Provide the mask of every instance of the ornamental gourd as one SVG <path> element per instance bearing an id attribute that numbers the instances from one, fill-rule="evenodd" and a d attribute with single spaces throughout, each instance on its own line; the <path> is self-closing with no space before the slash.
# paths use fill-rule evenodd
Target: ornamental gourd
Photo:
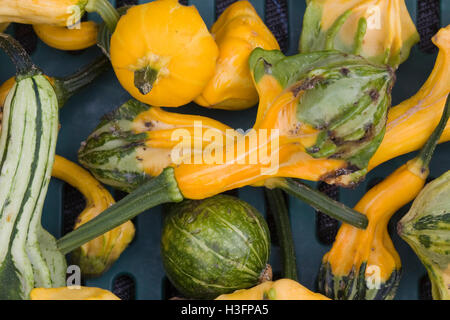
<path id="1" fill-rule="evenodd" d="M 81 18 L 85 12 L 97 12 L 105 21 L 111 31 L 114 30 L 118 17 L 117 12 L 108 0 L 0 0 L 0 23 L 9 22 L 14 22 L 26 24 L 44 24 L 63 27 L 71 27 L 79 23 Z"/>
<path id="2" fill-rule="evenodd" d="M 318 293 L 315 293 L 307 289 L 297 282 L 289 279 L 281 279 L 274 282 L 268 281 L 249 289 L 238 290 L 230 294 L 223 294 L 216 298 L 216 300 L 331 300 L 328 298 Z"/>
<path id="3" fill-rule="evenodd" d="M 0 47 L 8 53 L 16 65 L 17 70 L 16 83 L 10 91 L 5 102 L 0 140 L 1 169 L 0 176 L 0 208 L 0 282 L 2 286 L 0 293 L 0 299 L 28 299 L 31 290 L 35 287 L 56 287 L 65 285 L 66 263 L 64 257 L 57 248 L 55 239 L 41 225 L 42 209 L 51 175 L 58 130 L 58 103 L 56 94 L 51 84 L 32 63 L 25 51 L 14 38 L 0 33 Z"/>
<path id="4" fill-rule="evenodd" d="M 106 272 L 119 257 L 133 239 L 135 234 L 135 229 L 132 221 L 128 221 L 123 224 L 82 245 L 71 254 L 71 263 L 79 266 L 84 277 L 97 277 Z M 84 209 L 79 215 L 76 221 L 74 228 L 75 229 L 99 215 L 102 212 L 115 203 L 114 199 L 106 189 L 85 170 L 74 163 L 60 156 L 56 156 L 52 172 L 52 176 L 62 180 L 69 184 L 81 192 L 86 201 L 86 205 Z"/>
<path id="5" fill-rule="evenodd" d="M 429 164 L 434 150 L 447 123 L 450 113 L 450 100 L 448 101 L 437 127 L 417 157 L 399 168 L 384 180 L 366 193 L 356 206 L 355 210 L 366 214 L 370 222 L 365 230 L 360 230 L 346 224 L 341 226 L 331 249 L 323 258 L 321 269 L 319 275 L 319 291 L 334 299 L 367 300 L 393 299 L 395 295 L 400 279 L 401 271 L 401 260 L 395 249 L 387 229 L 388 222 L 393 214 L 416 197 L 423 187 L 429 172 Z"/>
<path id="6" fill-rule="evenodd" d="M 219 56 L 214 75 L 203 90 L 201 95 L 195 99 L 196 103 L 204 107 L 231 110 L 239 110 L 249 108 L 255 106 L 258 101 L 258 95 L 252 79 L 248 63 L 248 59 L 253 49 L 259 47 L 268 50 L 279 50 L 280 48 L 276 39 L 258 15 L 256 11 L 250 2 L 241 0 L 230 5 L 220 16 L 211 28 L 211 32 L 219 48 Z"/>
<path id="7" fill-rule="evenodd" d="M 213 75 L 218 55 L 218 48 L 196 8 L 179 4 L 177 0 L 159 0 L 131 7 L 120 19 L 111 38 L 110 49 L 111 61 L 117 77 L 123 87 L 136 99 L 154 106 L 177 107 L 191 102 L 195 97 L 199 96 Z"/>
<path id="8" fill-rule="evenodd" d="M 268 228 L 264 219 L 256 209 L 247 203 L 237 198 L 225 195 L 219 195 L 214 197 L 198 201 L 187 200 L 171 206 L 164 218 L 164 223 L 161 239 L 161 256 L 167 276 L 177 289 L 185 296 L 189 298 L 208 299 L 214 298 L 221 294 L 230 293 L 236 290 L 251 287 L 265 280 L 271 280 L 271 269 L 268 263 L 270 252 L 270 237 Z"/>
<path id="9" fill-rule="evenodd" d="M 80 22 L 79 28 L 70 29 L 66 27 L 47 25 L 49 24 L 37 24 L 33 25 L 33 28 L 38 37 L 46 44 L 51 47 L 61 50 L 81 50 L 92 46 L 97 43 L 98 27 L 97 23 L 90 21 Z"/>
<path id="10" fill-rule="evenodd" d="M 407 59 L 412 46 L 419 41 L 419 35 L 409 14 L 404 0 L 308 0 L 303 22 L 303 27 L 300 42 L 300 51 L 305 53 L 317 51 L 334 49 L 353 54 L 361 55 L 373 62 L 387 64 L 396 67 Z"/>
<path id="11" fill-rule="evenodd" d="M 450 203 L 449 199 L 450 189 L 450 171 L 448 171 L 440 177 L 427 184 L 426 186 L 417 197 L 408 213 L 401 219 L 398 225 L 398 232 L 403 239 L 411 246 L 426 268 L 432 284 L 432 295 L 434 300 L 450 300 Z"/>
<path id="12" fill-rule="evenodd" d="M 31 300 L 120 300 L 117 296 L 110 292 L 110 291 L 98 288 L 88 287 L 62 287 L 60 288 L 36 288 L 32 290 L 30 296 Z"/>

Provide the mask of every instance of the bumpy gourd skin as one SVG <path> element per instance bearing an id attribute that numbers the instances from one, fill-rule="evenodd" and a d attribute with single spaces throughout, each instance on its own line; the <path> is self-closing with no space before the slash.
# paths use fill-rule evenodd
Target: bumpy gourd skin
<path id="1" fill-rule="evenodd" d="M 300 51 L 304 53 L 325 50 L 334 49 L 349 53 L 361 55 L 373 62 L 387 64 L 396 67 L 407 59 L 412 46 L 419 41 L 419 35 L 409 14 L 404 0 L 309 0 L 303 23 L 303 28 L 300 43 Z"/>
<path id="2" fill-rule="evenodd" d="M 255 105 L 258 101 L 258 95 L 253 83 L 248 63 L 248 59 L 253 49 L 259 47 L 268 50 L 279 50 L 280 48 L 276 39 L 258 15 L 250 2 L 241 0 L 234 3 L 225 10 L 211 28 L 211 32 L 219 48 L 219 56 L 214 75 L 210 80 L 200 96 L 195 99 L 196 103 L 202 106 L 212 108 L 232 110 L 239 110 L 249 108 Z"/>
<path id="3" fill-rule="evenodd" d="M 160 0 L 132 7 L 121 17 L 112 36 L 110 51 L 112 64 L 118 79 L 124 88 L 136 99 L 154 106 L 176 107 L 189 103 L 200 94 L 214 73 L 218 54 L 218 48 L 196 8 L 192 6 L 187 7 L 179 4 L 177 0 Z"/>
<path id="4" fill-rule="evenodd" d="M 312 292 L 295 281 L 288 279 L 281 279 L 274 282 L 268 281 L 249 289 L 238 290 L 233 293 L 221 295 L 215 299 L 217 300 L 293 300 L 330 300 L 330 299 L 318 293 Z"/>
<path id="5" fill-rule="evenodd" d="M 410 210 L 401 220 L 398 225 L 398 232 L 403 239 L 408 243 L 422 261 L 428 272 L 432 285 L 432 291 L 433 299 L 438 300 L 450 300 L 450 209 L 450 204 L 449 200 L 450 188 L 450 171 L 447 172 L 427 185 L 415 200 Z"/>

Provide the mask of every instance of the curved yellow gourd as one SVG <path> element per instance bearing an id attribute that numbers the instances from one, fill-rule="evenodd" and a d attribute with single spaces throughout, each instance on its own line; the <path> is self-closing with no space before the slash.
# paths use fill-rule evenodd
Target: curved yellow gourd
<path id="1" fill-rule="evenodd" d="M 392 299 L 395 294 L 401 271 L 401 261 L 389 235 L 387 228 L 388 223 L 393 214 L 416 197 L 424 186 L 428 171 L 422 173 L 420 164 L 416 159 L 402 166 L 380 183 L 368 191 L 353 209 L 367 215 L 369 223 L 365 230 L 359 229 L 344 223 L 339 230 L 332 248 L 323 258 L 321 274 L 319 282 L 320 291 L 331 297 L 343 299 Z M 355 281 L 363 288 L 350 290 Z M 366 279 L 369 284 L 374 284 L 371 288 L 366 288 Z M 342 286 L 335 286 L 342 282 Z"/>
<path id="2" fill-rule="evenodd" d="M 70 8 L 79 8 L 80 0 L 31 0 L 0 0 L 0 22 L 15 22 L 27 24 L 37 24 L 35 23 L 48 24 L 62 26 L 67 26 L 67 24 L 74 12 L 70 12 Z"/>
<path id="3" fill-rule="evenodd" d="M 440 49 L 432 72 L 427 80 L 420 90 L 414 96 L 391 108 L 388 115 L 388 122 L 385 136 L 381 145 L 369 163 L 369 170 L 380 164 L 400 155 L 419 149 L 425 142 L 438 123 L 450 91 L 450 25 L 441 29 L 432 39 L 434 44 Z M 450 140 L 450 124 L 447 124 L 441 138 L 440 142 L 445 142 Z"/>
<path id="4" fill-rule="evenodd" d="M 33 28 L 39 38 L 49 46 L 61 50 L 81 50 L 95 45 L 97 41 L 98 25 L 92 21 L 88 21 L 84 22 L 81 22 L 79 27 L 71 29 L 65 27 L 55 26 L 44 24 L 37 24 L 33 25 Z"/>
<path id="5" fill-rule="evenodd" d="M 233 293 L 219 296 L 216 300 L 293 300 L 330 300 L 330 299 L 320 294 L 312 292 L 297 282 L 289 279 L 282 279 L 274 282 L 268 281 L 249 289 L 238 290 Z"/>
<path id="6" fill-rule="evenodd" d="M 109 291 L 103 289 L 91 287 L 63 287 L 59 288 L 36 288 L 31 291 L 30 296 L 30 300 L 120 300 L 118 297 Z"/>
<path id="7" fill-rule="evenodd" d="M 248 63 L 248 59 L 253 49 L 259 47 L 268 50 L 280 50 L 279 45 L 276 39 L 261 19 L 252 5 L 247 0 L 242 0 L 234 3 L 225 10 L 211 28 L 211 32 L 214 37 L 219 48 L 219 56 L 214 75 L 210 80 L 200 96 L 195 99 L 196 103 L 202 106 L 211 108 L 233 110 L 239 110 L 249 108 L 255 105 L 258 101 L 258 95 L 253 82 Z"/>
<path id="8" fill-rule="evenodd" d="M 152 2 L 132 7 L 120 19 L 112 36 L 110 52 L 112 65 L 121 84 L 133 97 L 140 101 L 154 106 L 177 107 L 191 102 L 195 97 L 199 96 L 214 73 L 219 50 L 214 40 L 197 10 L 194 6 L 183 6 L 176 0 L 158 0 Z"/>
<path id="9" fill-rule="evenodd" d="M 86 207 L 79 215 L 74 228 L 75 229 L 94 218 L 116 202 L 110 194 L 89 172 L 72 162 L 56 154 L 52 172 L 52 176 L 64 181 L 80 191 L 86 199 Z M 134 238 L 135 230 L 133 223 L 129 221 L 112 230 L 82 245 L 76 255 L 77 262 L 85 275 L 92 276 L 101 274 L 111 266 Z"/>

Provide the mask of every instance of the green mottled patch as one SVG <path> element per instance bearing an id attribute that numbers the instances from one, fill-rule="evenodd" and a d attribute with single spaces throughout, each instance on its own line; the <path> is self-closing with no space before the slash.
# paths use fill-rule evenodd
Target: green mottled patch
<path id="1" fill-rule="evenodd" d="M 417 221 L 414 224 L 414 228 L 417 230 L 433 230 L 437 229 L 442 230 L 450 230 L 450 213 L 446 213 L 446 214 L 434 216 L 426 216 L 422 217 Z"/>

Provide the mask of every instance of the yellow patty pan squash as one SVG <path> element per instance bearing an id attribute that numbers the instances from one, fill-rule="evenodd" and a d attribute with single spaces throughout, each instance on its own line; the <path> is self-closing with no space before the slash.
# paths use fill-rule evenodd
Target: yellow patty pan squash
<path id="1" fill-rule="evenodd" d="M 238 290 L 230 294 L 224 294 L 215 299 L 217 300 L 330 300 L 330 299 L 320 294 L 312 292 L 297 282 L 289 279 L 281 279 L 274 282 L 268 281 L 249 289 Z"/>
<path id="2" fill-rule="evenodd" d="M 112 36 L 110 51 L 112 65 L 120 83 L 133 97 L 142 102 L 155 106 L 176 107 L 189 103 L 200 95 L 214 73 L 219 52 L 214 40 L 197 10 L 194 6 L 186 6 L 179 4 L 177 0 L 158 0 L 152 2 L 131 7 L 120 19 Z"/>
<path id="3" fill-rule="evenodd" d="M 121 300 L 115 295 L 107 290 L 91 287 L 78 287 L 72 287 L 48 288 L 36 288 L 31 290 L 30 297 L 31 300 Z"/>
<path id="4" fill-rule="evenodd" d="M 258 101 L 258 95 L 253 82 L 249 68 L 248 59 L 253 49 L 260 47 L 267 50 L 279 50 L 280 48 L 276 39 L 261 19 L 252 5 L 246 0 L 234 2 L 221 15 L 212 27 L 211 31 L 219 48 L 219 56 L 214 75 L 205 88 L 200 96 L 195 99 L 195 102 L 201 106 L 220 109 L 235 110 L 245 109 L 254 106 Z"/>
<path id="5" fill-rule="evenodd" d="M 404 0 L 308 0 L 303 23 L 303 28 L 300 43 L 300 51 L 304 53 L 325 50 L 334 49 L 349 53 L 361 55 L 373 62 L 387 64 L 396 67 L 408 58 L 412 46 L 419 41 L 419 35 L 406 7 Z"/>

